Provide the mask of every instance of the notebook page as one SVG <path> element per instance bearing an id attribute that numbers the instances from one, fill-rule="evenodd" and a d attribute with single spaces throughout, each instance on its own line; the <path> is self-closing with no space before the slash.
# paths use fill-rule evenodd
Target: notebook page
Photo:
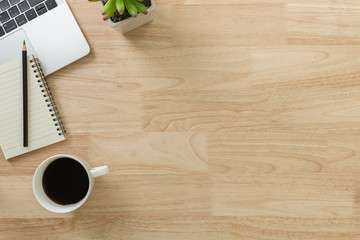
<path id="1" fill-rule="evenodd" d="M 35 64 L 29 62 L 34 57 L 29 55 L 28 60 L 28 147 L 23 147 L 23 133 L 22 90 L 22 61 L 19 59 L 1 66 L 0 67 L 0 145 L 6 159 L 14 157 L 40 148 L 63 140 L 65 139 L 64 135 L 59 135 L 59 127 L 55 125 L 57 122 L 56 117 L 52 116 L 53 112 L 48 111 L 52 108 L 47 105 L 51 102 L 46 102 L 45 92 L 43 92 L 38 81 L 37 74 L 33 72 L 35 68 L 30 67 Z"/>

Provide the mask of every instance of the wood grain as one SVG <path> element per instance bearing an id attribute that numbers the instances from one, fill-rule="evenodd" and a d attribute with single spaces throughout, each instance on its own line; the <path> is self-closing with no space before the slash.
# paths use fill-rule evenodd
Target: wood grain
<path id="1" fill-rule="evenodd" d="M 360 238 L 360 81 L 360 33 L 360 4 L 352 0 L 319 0 L 315 3 L 304 0 L 223 0 L 156 0 L 157 8 L 154 21 L 125 35 L 119 34 L 102 21 L 98 4 L 69 0 L 69 4 L 91 47 L 89 55 L 48 77 L 48 81 L 68 132 L 68 140 L 8 161 L 0 153 L 0 239 L 117 239 L 151 240 L 180 239 L 277 240 L 281 239 L 354 240 Z M 111 173 L 96 180 L 94 191 L 83 207 L 72 213 L 61 215 L 48 212 L 37 203 L 33 195 L 31 185 L 32 174 L 41 161 L 50 156 L 59 153 L 77 154 L 87 160 L 92 166 L 109 165 Z"/>

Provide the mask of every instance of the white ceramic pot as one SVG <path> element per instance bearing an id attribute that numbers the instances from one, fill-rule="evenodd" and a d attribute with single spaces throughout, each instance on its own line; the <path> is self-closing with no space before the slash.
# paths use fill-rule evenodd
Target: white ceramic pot
<path id="1" fill-rule="evenodd" d="M 141 26 L 153 20 L 156 6 L 154 0 L 151 0 L 151 6 L 147 9 L 149 13 L 145 15 L 140 13 L 134 18 L 135 17 L 130 17 L 126 19 L 119 22 L 115 23 L 110 19 L 107 20 L 108 24 L 113 28 L 118 31 L 122 33 L 125 33 Z M 101 9 L 103 9 L 103 5 L 101 1 L 100 0 Z"/>

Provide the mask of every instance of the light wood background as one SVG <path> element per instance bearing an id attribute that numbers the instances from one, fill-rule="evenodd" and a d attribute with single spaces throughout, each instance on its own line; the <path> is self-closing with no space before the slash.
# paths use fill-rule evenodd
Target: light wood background
<path id="1" fill-rule="evenodd" d="M 9 161 L 0 156 L 0 239 L 97 239 L 146 240 L 247 240 L 312 239 L 341 240 L 360 239 L 360 2 L 352 0 L 220 0 L 156 0 L 157 8 L 155 21 L 123 36 L 110 28 L 102 21 L 98 4 L 85 1 L 69 0 L 69 4 L 92 49 L 88 56 L 50 76 L 48 81 L 68 132 L 68 140 Z M 77 211 L 62 215 L 47 212 L 35 201 L 31 186 L 32 175 L 40 162 L 51 155 L 60 153 L 76 154 L 87 160 L 92 166 L 109 165 L 111 173 L 97 179 L 93 193 L 85 205 Z"/>

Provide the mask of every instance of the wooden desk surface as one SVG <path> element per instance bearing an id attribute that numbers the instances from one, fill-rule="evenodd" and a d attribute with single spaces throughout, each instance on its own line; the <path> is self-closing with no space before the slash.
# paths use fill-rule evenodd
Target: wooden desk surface
<path id="1" fill-rule="evenodd" d="M 352 0 L 320 0 L 315 2 L 304 0 L 157 0 L 157 13 L 153 22 L 124 36 L 114 31 L 101 20 L 98 4 L 85 1 L 71 0 L 69 3 L 92 49 L 90 55 L 50 76 L 48 81 L 68 132 L 68 140 L 9 161 L 0 156 L 0 239 L 58 239 L 191 240 L 252 240 L 307 239 L 345 240 L 360 239 L 360 4 Z M 47 212 L 36 201 L 32 193 L 31 180 L 37 165 L 46 158 L 57 153 L 77 154 L 87 160 L 92 166 L 109 165 L 111 173 L 96 180 L 94 191 L 85 205 L 77 211 L 62 215 Z"/>

